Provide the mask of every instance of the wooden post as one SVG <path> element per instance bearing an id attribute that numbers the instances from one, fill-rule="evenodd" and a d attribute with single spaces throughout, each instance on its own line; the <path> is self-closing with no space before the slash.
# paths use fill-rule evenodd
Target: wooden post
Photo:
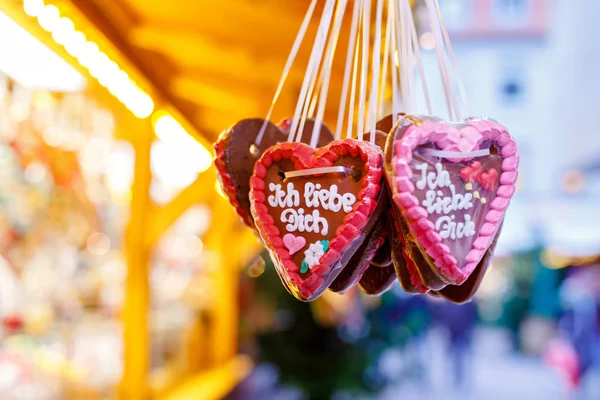
<path id="1" fill-rule="evenodd" d="M 148 280 L 149 260 L 149 249 L 146 245 L 147 220 L 151 207 L 151 202 L 149 196 L 149 189 L 152 178 L 150 166 L 150 150 L 154 136 L 151 131 L 150 123 L 148 120 L 148 131 L 133 136 L 132 142 L 135 152 L 135 173 L 132 188 L 130 219 L 125 231 L 125 253 L 128 267 L 125 288 L 125 300 L 122 315 L 124 334 L 124 369 L 120 387 L 120 398 L 133 400 L 150 398 L 150 393 L 148 384 L 150 341 L 149 332 L 149 284 Z"/>

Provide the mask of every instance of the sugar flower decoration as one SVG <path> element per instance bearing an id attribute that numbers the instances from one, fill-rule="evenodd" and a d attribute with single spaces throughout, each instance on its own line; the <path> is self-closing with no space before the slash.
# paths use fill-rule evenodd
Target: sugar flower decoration
<path id="1" fill-rule="evenodd" d="M 329 240 L 321 240 L 323 241 L 318 241 L 309 245 L 309 247 L 304 253 L 305 257 L 302 263 L 301 269 L 300 273 L 305 273 L 314 266 L 319 264 L 320 259 L 328 249 Z"/>

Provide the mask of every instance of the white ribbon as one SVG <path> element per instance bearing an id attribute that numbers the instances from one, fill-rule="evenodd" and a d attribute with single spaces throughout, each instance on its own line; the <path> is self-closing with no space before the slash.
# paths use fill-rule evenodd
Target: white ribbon
<path id="1" fill-rule="evenodd" d="M 348 168 L 343 166 L 333 166 L 329 167 L 324 167 L 307 169 L 303 170 L 291 171 L 285 172 L 285 179 L 304 176 L 310 175 L 314 175 L 332 173 L 348 173 L 352 171 Z"/>

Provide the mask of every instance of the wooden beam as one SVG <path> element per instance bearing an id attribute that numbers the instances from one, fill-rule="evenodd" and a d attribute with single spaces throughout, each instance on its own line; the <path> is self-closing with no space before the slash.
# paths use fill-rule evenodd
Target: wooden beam
<path id="1" fill-rule="evenodd" d="M 216 172 L 213 167 L 208 170 L 200 174 L 194 182 L 184 189 L 172 200 L 167 204 L 160 207 L 153 208 L 152 212 L 148 215 L 147 228 L 145 239 L 145 248 L 152 248 L 158 240 L 175 221 L 192 205 L 206 202 L 216 194 L 214 187 L 214 183 L 216 179 Z"/>
<path id="2" fill-rule="evenodd" d="M 148 279 L 149 257 L 149 248 L 145 246 L 145 235 L 147 231 L 147 218 L 150 207 L 149 189 L 152 177 L 150 166 L 150 151 L 153 135 L 149 132 L 141 132 L 132 141 L 135 151 L 135 173 L 132 188 L 132 193 L 130 219 L 126 228 L 125 239 L 125 254 L 127 262 L 127 274 L 125 284 L 125 299 L 122 314 L 124 333 L 124 370 L 120 386 L 120 398 L 127 399 L 145 399 L 150 397 L 148 382 L 149 356 L 149 331 L 148 327 L 149 307 L 149 284 Z M 148 120 L 147 129 L 152 129 Z"/>
<path id="3" fill-rule="evenodd" d="M 284 47 L 279 47 L 279 51 L 264 45 L 262 53 L 254 52 L 243 46 L 224 45 L 202 35 L 190 35 L 175 31 L 165 31 L 157 30 L 150 26 L 143 26 L 132 29 L 129 33 L 128 40 L 132 46 L 143 49 L 158 52 L 170 59 L 180 69 L 198 68 L 222 73 L 239 79 L 251 74 L 253 80 L 267 82 L 276 82 L 283 69 L 291 43 Z M 293 70 L 290 74 L 290 79 L 301 79 L 303 75 L 303 68 Z"/>
<path id="4" fill-rule="evenodd" d="M 259 2 L 254 0 L 205 1 L 173 0 L 168 1 L 160 0 L 130 0 L 126 2 L 137 14 L 141 21 L 162 32 L 182 32 L 192 36 L 197 33 L 201 33 L 207 37 L 218 39 L 219 44 L 225 46 L 229 43 L 243 43 L 245 47 L 256 48 L 268 43 L 275 48 L 280 46 L 289 47 L 293 40 L 310 2 L 299 1 L 263 0 Z M 318 21 L 316 17 L 311 30 L 315 32 Z M 279 34 L 273 36 L 274 31 Z"/>
<path id="5" fill-rule="evenodd" d="M 190 400 L 194 399 L 211 400 L 222 399 L 228 393 L 238 384 L 249 375 L 253 367 L 253 363 L 249 357 L 244 355 L 239 355 L 214 369 L 202 372 L 186 381 L 175 389 L 163 397 L 164 400 Z"/>
<path id="6" fill-rule="evenodd" d="M 256 115 L 264 108 L 264 104 L 269 104 L 272 95 L 270 95 L 274 90 L 261 92 L 257 91 L 248 90 L 248 87 L 231 85 L 225 80 L 219 82 L 206 80 L 200 81 L 182 77 L 174 79 L 170 87 L 171 94 L 180 98 L 195 102 L 201 106 L 219 110 L 227 111 L 234 109 L 242 112 L 247 115 Z"/>

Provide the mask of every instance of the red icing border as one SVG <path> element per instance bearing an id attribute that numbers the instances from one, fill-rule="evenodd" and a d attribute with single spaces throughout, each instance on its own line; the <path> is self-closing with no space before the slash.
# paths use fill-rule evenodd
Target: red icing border
<path id="1" fill-rule="evenodd" d="M 250 191 L 251 209 L 257 229 L 270 252 L 280 274 L 296 297 L 302 300 L 313 300 L 325 291 L 341 270 L 340 266 L 336 272 L 333 268 L 367 224 L 376 207 L 379 193 L 383 188 L 381 184 L 383 173 L 383 158 L 381 153 L 372 148 L 370 144 L 352 139 L 335 140 L 318 150 L 304 144 L 296 142 L 284 143 L 270 147 L 255 164 L 250 183 Z M 351 211 L 344 218 L 344 223 L 336 229 L 336 236 L 330 241 L 328 250 L 321 258 L 319 264 L 312 268 L 304 280 L 299 273 L 299 267 L 292 261 L 288 251 L 283 244 L 281 233 L 274 223 L 273 217 L 269 214 L 266 201 L 264 176 L 274 160 L 290 159 L 297 170 L 330 166 L 341 156 L 361 157 L 365 164 L 366 173 L 362 179 L 363 187 L 358 194 L 358 200 Z"/>
<path id="2" fill-rule="evenodd" d="M 218 140 L 214 145 L 215 156 L 214 159 L 214 163 L 217 170 L 217 176 L 220 182 L 222 188 L 229 201 L 234 208 L 236 212 L 242 219 L 246 225 L 254 229 L 255 225 L 252 216 L 245 212 L 237 199 L 237 188 L 233 185 L 231 176 L 227 173 L 226 168 L 227 164 L 225 158 L 226 140 Z"/>
<path id="3" fill-rule="evenodd" d="M 452 284 L 460 284 L 468 278 L 485 253 L 504 217 L 506 209 L 515 190 L 519 157 L 514 139 L 500 123 L 486 119 L 467 119 L 467 126 L 459 129 L 442 122 L 423 121 L 420 125 L 410 125 L 403 136 L 393 143 L 393 155 L 392 159 L 393 177 L 388 177 L 393 191 L 393 201 L 402 212 L 419 243 L 433 260 L 443 274 L 450 279 Z M 479 148 L 480 144 L 487 140 L 494 141 L 499 148 L 499 153 L 503 159 L 499 181 L 500 185 L 496 190 L 496 198 L 490 203 L 490 208 L 466 258 L 467 263 L 462 270 L 457 266 L 458 262 L 450 253 L 448 248 L 442 244 L 439 236 L 431 224 L 418 222 L 428 217 L 427 211 L 421 207 L 417 198 L 413 195 L 414 187 L 410 182 L 413 173 L 409 165 L 412 160 L 412 154 L 416 147 L 428 142 L 434 142 L 440 150 L 463 151 L 471 151 Z"/>

